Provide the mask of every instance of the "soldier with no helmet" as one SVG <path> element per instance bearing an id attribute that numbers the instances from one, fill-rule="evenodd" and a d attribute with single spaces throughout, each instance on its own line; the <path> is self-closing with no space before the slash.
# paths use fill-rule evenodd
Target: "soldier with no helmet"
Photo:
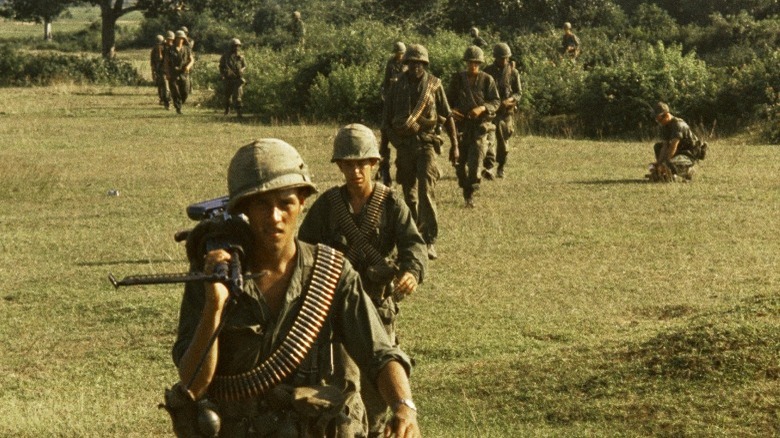
<path id="1" fill-rule="evenodd" d="M 495 176 L 503 179 L 508 155 L 508 143 L 515 129 L 514 111 L 521 96 L 522 87 L 519 73 L 510 61 L 512 54 L 508 45 L 504 43 L 499 43 L 493 49 L 494 62 L 485 68 L 484 72 L 490 75 L 496 83 L 501 101 L 499 108 L 493 121 L 495 129 L 490 140 L 484 163 L 483 178 L 492 179 L 494 175 L 493 173 L 496 161 L 498 165 Z"/>
<path id="2" fill-rule="evenodd" d="M 310 245 L 296 239 L 297 221 L 308 196 L 316 192 L 306 165 L 293 147 L 279 139 L 263 139 L 239 148 L 227 169 L 229 198 L 226 210 L 236 218 L 229 228 L 213 222 L 199 225 L 189 236 L 187 246 L 192 270 L 210 274 L 237 254 L 199 244 L 210 232 L 239 243 L 244 250 L 241 262 L 245 272 L 255 274 L 244 281 L 239 295 L 231 302 L 229 289 L 222 283 L 198 282 L 188 283 L 182 300 L 177 338 L 172 353 L 182 381 L 166 393 L 166 406 L 179 436 L 215 436 L 215 427 L 219 437 L 363 436 L 363 420 L 354 416 L 361 408 L 353 386 L 347 385 L 333 364 L 334 342 L 341 343 L 394 412 L 386 433 L 408 438 L 420 436 L 408 378 L 411 366 L 408 356 L 391 343 L 357 273 L 338 251 L 324 245 Z M 224 320 L 223 328 L 210 349 L 209 340 Z M 209 232 L 198 232 L 203 225 Z"/>
<path id="3" fill-rule="evenodd" d="M 427 246 L 429 260 L 438 258 L 434 245 L 438 235 L 438 222 L 434 188 L 441 174 L 435 160 L 443 141 L 435 129 L 442 119 L 450 139 L 450 161 L 456 162 L 458 157 L 458 141 L 448 101 L 439 79 L 425 70 L 429 62 L 427 49 L 421 45 L 412 44 L 407 47 L 403 62 L 409 67 L 391 86 L 385 100 L 382 121 L 380 152 L 383 161 L 389 166 L 389 143 L 396 147 L 396 180 L 401 185 L 405 201 Z"/>
<path id="4" fill-rule="evenodd" d="M 226 97 L 224 115 L 230 114 L 231 98 L 238 117 L 242 117 L 242 102 L 243 86 L 247 81 L 242 77 L 247 66 L 243 55 L 239 51 L 241 44 L 240 39 L 232 38 L 229 44 L 229 48 L 221 57 L 219 63 L 220 74 L 225 86 Z"/>
<path id="5" fill-rule="evenodd" d="M 485 61 L 483 52 L 479 47 L 471 46 L 464 51 L 463 61 L 467 64 L 467 69 L 453 75 L 447 94 L 453 109 L 453 114 L 460 138 L 459 143 L 460 151 L 456 169 L 459 185 L 462 189 L 466 208 L 474 208 L 473 196 L 480 186 L 483 163 L 490 139 L 489 134 L 496 129 L 492 122 L 501 103 L 496 83 L 490 75 L 479 70 Z"/>
<path id="6" fill-rule="evenodd" d="M 361 282 L 376 308 L 393 345 L 399 345 L 396 333 L 396 321 L 399 309 L 397 301 L 414 292 L 423 279 L 427 259 L 425 243 L 418 231 L 407 206 L 396 192 L 380 183 L 372 181 L 373 170 L 380 159 L 376 137 L 368 127 L 360 124 L 350 124 L 340 129 L 334 141 L 332 159 L 344 176 L 345 184 L 328 190 L 313 203 L 305 217 L 298 234 L 300 240 L 314 244 L 323 243 L 343 252 L 361 278 Z M 388 406 L 366 376 L 361 374 L 354 361 L 342 350 L 337 357 L 345 368 L 348 381 L 360 381 L 360 394 L 367 411 L 370 438 L 381 436 L 385 427 Z"/>

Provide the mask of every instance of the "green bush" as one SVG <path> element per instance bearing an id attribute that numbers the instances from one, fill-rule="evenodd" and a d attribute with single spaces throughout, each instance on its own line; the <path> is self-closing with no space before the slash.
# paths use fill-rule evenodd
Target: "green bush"
<path id="1" fill-rule="evenodd" d="M 66 54 L 51 52 L 46 52 L 31 54 L 22 54 L 10 46 L 0 46 L 0 85 L 12 86 L 47 85 L 59 82 L 90 83 L 136 85 L 143 83 L 143 79 L 129 63 L 117 60 L 106 60 L 100 57 Z"/>
<path id="2" fill-rule="evenodd" d="M 347 67 L 339 66 L 327 76 L 319 75 L 316 79 L 310 91 L 310 102 L 309 113 L 317 120 L 335 120 L 341 122 L 364 122 L 368 119 L 372 122 L 379 122 L 382 109 L 378 85 L 381 81 L 381 76 L 375 69 L 367 69 L 361 66 L 351 66 Z"/>
<path id="3" fill-rule="evenodd" d="M 747 63 L 735 68 L 730 68 L 721 70 L 722 81 L 719 87 L 714 106 L 719 117 L 727 127 L 733 128 L 749 125 L 756 121 L 764 119 L 767 107 L 776 106 L 776 97 L 780 89 L 780 51 L 775 51 L 765 57 L 757 57 Z"/>

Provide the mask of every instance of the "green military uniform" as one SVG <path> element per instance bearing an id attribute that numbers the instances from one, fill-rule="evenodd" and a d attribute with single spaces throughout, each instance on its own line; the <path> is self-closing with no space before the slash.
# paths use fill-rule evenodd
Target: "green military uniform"
<path id="1" fill-rule="evenodd" d="M 495 131 L 489 144 L 484 163 L 484 168 L 491 172 L 497 161 L 498 167 L 498 175 L 503 177 L 503 169 L 506 164 L 508 152 L 508 143 L 515 129 L 515 122 L 514 117 L 515 107 L 507 108 L 501 104 L 493 121 Z M 490 75 L 496 83 L 501 101 L 512 98 L 519 103 L 522 89 L 519 72 L 508 62 L 503 68 L 494 63 L 485 68 L 484 72 Z"/>
<path id="2" fill-rule="evenodd" d="M 420 80 L 408 71 L 400 75 L 397 81 L 391 85 L 384 104 L 382 130 L 397 150 L 396 165 L 397 169 L 396 180 L 402 187 L 404 199 L 426 243 L 433 244 L 438 236 L 438 218 L 434 191 L 436 183 L 440 177 L 440 171 L 436 163 L 437 151 L 443 141 L 436 133 L 435 129 L 440 117 L 447 119 L 450 115 L 450 107 L 439 79 L 426 71 Z M 407 129 L 406 124 L 421 98 L 430 86 L 432 91 L 417 121 L 418 127 L 414 130 Z"/>
<path id="3" fill-rule="evenodd" d="M 225 84 L 225 114 L 228 114 L 232 99 L 233 105 L 239 116 L 241 116 L 243 87 L 245 81 L 243 77 L 243 73 L 247 66 L 244 56 L 238 53 L 234 48 L 240 46 L 240 42 L 236 39 L 231 41 L 231 48 L 222 55 L 219 62 L 219 68 L 221 76 Z"/>
<path id="4" fill-rule="evenodd" d="M 490 139 L 489 134 L 496 129 L 492 122 L 500 105 L 499 93 L 495 82 L 491 76 L 484 72 L 479 71 L 475 79 L 470 78 L 465 70 L 453 76 L 447 94 L 453 108 L 467 118 L 456 124 L 460 136 L 459 145 L 459 159 L 455 169 L 467 206 L 473 206 L 472 199 L 474 192 L 479 189 L 483 163 Z M 480 106 L 485 106 L 486 110 L 476 119 L 468 118 L 468 113 L 473 109 Z M 481 56 L 481 50 L 472 45 L 469 49 L 477 49 Z"/>
<path id="5" fill-rule="evenodd" d="M 421 284 L 427 257 L 425 243 L 416 226 L 406 205 L 396 193 L 391 191 L 389 196 L 384 200 L 377 226 L 368 237 L 369 243 L 384 257 L 393 261 L 397 265 L 399 272 L 410 272 L 414 277 Z M 353 244 L 345 237 L 348 233 L 341 229 L 336 210 L 344 207 L 358 226 L 366 220 L 367 208 L 363 208 L 358 216 L 353 213 L 348 201 L 349 197 L 345 186 L 332 188 L 319 197 L 312 205 L 299 228 L 298 236 L 300 240 L 312 243 L 322 243 L 346 253 Z M 380 281 L 369 273 L 370 263 L 367 257 L 361 253 L 356 259 L 350 258 L 350 262 L 360 275 L 363 286 L 375 305 L 389 337 L 394 346 L 399 344 L 396 334 L 396 321 L 398 313 L 398 305 L 392 294 L 392 278 Z M 361 375 L 361 396 L 367 409 L 370 436 L 381 434 L 384 428 L 387 405 L 366 376 Z M 359 369 L 349 357 L 344 357 L 347 376 L 349 380 L 360 375 Z M 339 193 L 337 198 L 344 202 L 343 207 L 332 205 L 331 200 L 335 198 L 333 192 Z M 381 183 L 376 183 L 373 195 Z"/>
<path id="6" fill-rule="evenodd" d="M 182 105 L 187 100 L 190 90 L 190 80 L 189 73 L 183 70 L 193 59 L 191 50 L 189 46 L 183 45 L 180 49 L 174 45 L 167 48 L 166 53 L 166 72 L 172 99 L 177 112 L 181 112 Z"/>
<path id="7" fill-rule="evenodd" d="M 282 383 L 296 388 L 320 385 L 334 385 L 348 396 L 344 411 L 351 421 L 339 427 L 340 436 L 363 436 L 364 427 L 359 397 L 353 392 L 356 386 L 334 371 L 332 356 L 333 342 L 341 343 L 359 366 L 367 371 L 369 382 L 375 382 L 379 372 L 389 361 L 399 361 L 410 373 L 411 367 L 409 358 L 389 340 L 368 296 L 362 289 L 360 277 L 346 262 L 337 284 L 332 304 L 319 335 L 301 363 Z M 218 339 L 219 350 L 216 375 L 233 375 L 246 372 L 256 367 L 277 349 L 289 331 L 302 305 L 304 288 L 312 274 L 314 259 L 314 246 L 296 241 L 297 251 L 295 265 L 286 293 L 286 299 L 278 316 L 274 316 L 254 281 L 247 281 L 235 307 L 229 315 L 225 326 Z M 294 408 L 270 402 L 267 397 L 236 401 L 216 400 L 222 424 L 219 436 L 232 438 L 277 436 L 284 431 L 294 431 L 296 436 L 326 436 L 322 431 L 333 430 L 334 424 L 316 425 L 318 418 L 301 419 L 303 414 Z M 174 362 L 178 365 L 192 340 L 204 306 L 204 287 L 202 283 L 191 283 L 186 286 L 181 308 L 177 338 L 172 350 Z"/>
<path id="8" fill-rule="evenodd" d="M 303 50 L 305 45 L 305 38 L 306 32 L 305 25 L 299 13 L 301 12 L 295 11 L 293 15 L 293 19 L 290 25 L 290 31 L 293 37 L 294 41 L 297 46 L 299 50 Z"/>
<path id="9" fill-rule="evenodd" d="M 170 97 L 169 92 L 165 78 L 165 73 L 164 69 L 165 65 L 165 54 L 166 46 L 163 41 L 158 42 L 152 49 L 150 53 L 150 66 L 154 82 L 157 89 L 160 104 L 162 104 L 167 108 L 169 107 Z M 163 39 L 160 35 L 158 38 Z"/>
<path id="10" fill-rule="evenodd" d="M 567 22 L 568 23 L 564 23 L 564 33 L 562 37 L 561 46 L 561 51 L 564 56 L 569 56 L 575 58 L 579 56 L 580 50 L 580 41 L 578 37 L 571 31 L 571 24 Z"/>
<path id="11" fill-rule="evenodd" d="M 386 98 L 386 96 L 392 83 L 396 82 L 402 73 L 404 73 L 407 69 L 406 65 L 404 64 L 402 60 L 398 60 L 393 56 L 388 59 L 385 66 L 383 81 L 381 87 L 382 99 Z"/>

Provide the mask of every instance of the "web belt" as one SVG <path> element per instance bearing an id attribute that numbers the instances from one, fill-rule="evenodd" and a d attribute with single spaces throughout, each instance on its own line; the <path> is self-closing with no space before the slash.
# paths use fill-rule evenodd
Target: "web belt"
<path id="1" fill-rule="evenodd" d="M 293 373 L 302 362 L 310 350 L 322 327 L 329 312 L 335 291 L 343 266 L 343 255 L 334 249 L 321 244 L 316 249 L 313 272 L 302 306 L 288 334 L 276 350 L 256 368 L 243 373 L 232 375 L 216 375 L 209 387 L 209 394 L 218 400 L 227 401 L 237 401 L 262 396 Z"/>

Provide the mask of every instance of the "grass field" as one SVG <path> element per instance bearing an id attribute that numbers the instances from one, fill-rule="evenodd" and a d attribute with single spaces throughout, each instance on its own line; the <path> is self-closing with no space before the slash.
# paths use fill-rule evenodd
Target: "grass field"
<path id="1" fill-rule="evenodd" d="M 432 262 L 419 293 L 402 304 L 401 344 L 416 360 L 413 387 L 425 436 L 770 436 L 780 434 L 780 243 L 777 236 L 780 219 L 779 148 L 715 140 L 694 184 L 651 185 L 642 180 L 652 144 L 563 140 L 527 137 L 515 139 L 507 179 L 485 183 L 475 210 L 464 210 L 452 169 L 440 161 L 444 174 L 437 191 L 442 221 L 438 261 Z M 157 107 L 153 88 L 61 87 L 0 89 L 0 249 L 0 352 L 0 436 L 161 436 L 170 431 L 166 414 L 156 408 L 164 387 L 177 379 L 168 352 L 175 335 L 180 287 L 165 286 L 113 291 L 105 278 L 109 271 L 119 275 L 185 271 L 185 250 L 171 238 L 173 232 L 192 225 L 183 212 L 188 203 L 224 194 L 226 166 L 235 149 L 257 137 L 279 137 L 299 148 L 321 189 L 339 183 L 337 168 L 328 162 L 335 126 L 262 126 L 249 119 L 242 123 L 194 106 L 205 92 L 198 92 L 181 117 Z"/>

